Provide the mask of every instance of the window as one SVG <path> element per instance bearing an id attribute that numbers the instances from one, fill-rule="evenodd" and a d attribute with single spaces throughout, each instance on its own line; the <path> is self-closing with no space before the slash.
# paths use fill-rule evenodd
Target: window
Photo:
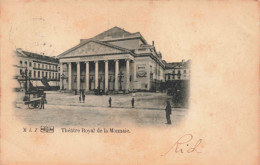
<path id="1" fill-rule="evenodd" d="M 42 64 L 42 68 L 44 69 L 44 64 Z"/>
<path id="2" fill-rule="evenodd" d="M 24 64 L 22 63 L 24 62 L 20 61 L 20 65 Z"/>
<path id="3" fill-rule="evenodd" d="M 40 64 L 38 64 L 38 68 L 40 68 Z"/>
<path id="4" fill-rule="evenodd" d="M 25 66 L 27 66 L 27 61 L 23 62 L 25 63 Z"/>
<path id="5" fill-rule="evenodd" d="M 30 63 L 29 61 L 29 67 L 33 66 L 32 65 L 31 61 Z"/>
<path id="6" fill-rule="evenodd" d="M 172 77 L 173 81 L 175 79 L 175 75 L 173 75 Z"/>
<path id="7" fill-rule="evenodd" d="M 30 69 L 29 71 L 29 77 L 33 76 L 32 75 L 32 73 Z"/>
<path id="8" fill-rule="evenodd" d="M 168 74 L 168 80 L 170 80 L 170 74 Z"/>
<path id="9" fill-rule="evenodd" d="M 184 70 L 184 73 L 186 73 L 186 70 Z"/>
<path id="10" fill-rule="evenodd" d="M 34 77 L 36 77 L 36 71 L 34 71 Z"/>
<path id="11" fill-rule="evenodd" d="M 40 77 L 40 71 L 38 71 L 38 77 Z"/>
<path id="12" fill-rule="evenodd" d="M 22 75 L 23 71 L 24 70 L 20 69 L 20 75 Z"/>

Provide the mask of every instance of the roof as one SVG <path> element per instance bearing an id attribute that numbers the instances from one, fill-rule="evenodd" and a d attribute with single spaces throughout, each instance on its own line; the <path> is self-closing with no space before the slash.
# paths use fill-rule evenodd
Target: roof
<path id="1" fill-rule="evenodd" d="M 116 26 L 112 28 L 97 35 L 91 38 L 91 39 L 95 40 L 106 41 L 111 41 L 120 39 L 124 39 L 139 38 L 146 44 L 147 44 L 147 42 L 143 37 L 140 32 L 131 33 L 123 29 L 124 28 L 120 28 Z"/>
<path id="2" fill-rule="evenodd" d="M 29 57 L 30 58 L 35 58 L 33 59 L 48 61 L 58 63 L 59 61 L 57 58 L 48 56 L 42 55 L 36 53 L 25 51 L 19 48 L 17 50 L 15 50 L 25 56 Z"/>
<path id="3" fill-rule="evenodd" d="M 183 68 L 189 68 L 190 66 L 190 64 L 191 60 L 187 60 L 186 62 L 182 61 L 184 62 L 179 62 L 165 63 L 165 68 L 168 69 L 173 69 L 182 67 Z"/>

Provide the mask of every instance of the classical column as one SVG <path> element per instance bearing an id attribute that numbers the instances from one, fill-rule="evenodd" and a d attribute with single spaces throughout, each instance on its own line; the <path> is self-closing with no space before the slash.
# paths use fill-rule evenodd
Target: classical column
<path id="1" fill-rule="evenodd" d="M 62 83 L 63 79 L 63 63 L 60 63 L 60 90 L 63 89 L 63 81 Z M 44 76 L 43 74 L 42 77 Z"/>
<path id="2" fill-rule="evenodd" d="M 108 89 L 108 61 L 105 61 L 105 91 L 109 90 Z"/>
<path id="3" fill-rule="evenodd" d="M 115 91 L 118 91 L 118 81 L 119 67 L 119 60 L 115 60 Z"/>
<path id="4" fill-rule="evenodd" d="M 79 92 L 80 88 L 80 62 L 77 62 L 77 89 Z"/>
<path id="5" fill-rule="evenodd" d="M 86 91 L 89 91 L 89 62 L 86 62 L 86 82 L 85 80 L 86 84 Z"/>
<path id="6" fill-rule="evenodd" d="M 72 83 L 71 85 L 72 79 L 72 74 L 71 76 L 72 71 L 71 73 L 72 67 L 72 63 L 70 63 L 72 62 L 68 63 L 68 90 L 71 90 L 72 88 Z"/>
<path id="7" fill-rule="evenodd" d="M 136 64 L 134 60 L 133 63 L 133 82 L 134 86 L 133 84 L 135 90 L 136 86 Z"/>
<path id="8" fill-rule="evenodd" d="M 98 87 L 98 61 L 95 61 L 95 89 L 99 88 Z"/>
<path id="9" fill-rule="evenodd" d="M 129 64 L 130 60 L 128 59 L 126 59 L 126 91 L 128 91 L 130 89 L 129 84 L 130 86 L 129 81 L 130 77 L 128 76 L 130 76 L 129 71 Z"/>

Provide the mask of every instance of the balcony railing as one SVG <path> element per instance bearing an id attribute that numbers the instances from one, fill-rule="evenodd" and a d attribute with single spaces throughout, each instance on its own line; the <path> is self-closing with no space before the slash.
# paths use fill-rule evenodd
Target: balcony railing
<path id="1" fill-rule="evenodd" d="M 33 69 L 38 70 L 49 71 L 58 72 L 58 70 L 48 69 L 43 68 L 33 67 Z"/>

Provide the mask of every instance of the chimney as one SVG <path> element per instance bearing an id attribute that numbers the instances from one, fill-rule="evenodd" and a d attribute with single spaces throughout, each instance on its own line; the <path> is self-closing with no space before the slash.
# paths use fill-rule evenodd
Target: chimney
<path id="1" fill-rule="evenodd" d="M 184 59 L 182 59 L 182 64 L 184 64 Z"/>
<path id="2" fill-rule="evenodd" d="M 152 45 L 154 46 L 154 41 L 152 41 Z"/>

